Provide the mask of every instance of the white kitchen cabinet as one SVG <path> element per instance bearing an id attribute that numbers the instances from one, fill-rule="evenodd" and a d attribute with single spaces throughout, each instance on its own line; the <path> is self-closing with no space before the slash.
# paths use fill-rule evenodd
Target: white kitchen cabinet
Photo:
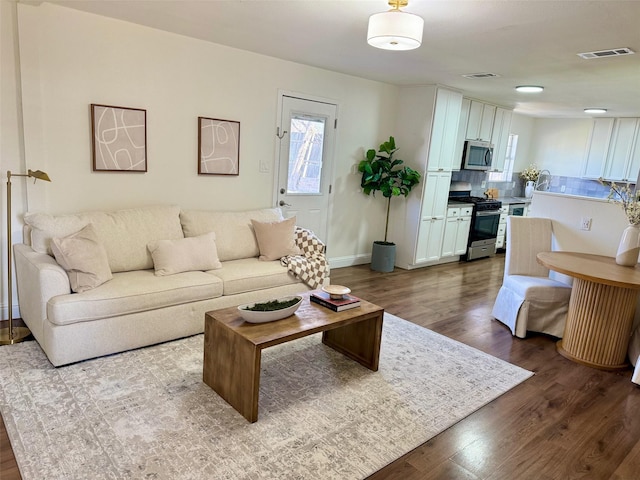
<path id="1" fill-rule="evenodd" d="M 582 169 L 582 176 L 585 178 L 597 179 L 603 175 L 608 150 L 615 118 L 596 118 L 594 121 L 587 147 L 587 150 Z"/>
<path id="2" fill-rule="evenodd" d="M 401 87 L 398 100 L 398 113 L 394 137 L 399 150 L 397 157 L 403 159 L 407 165 L 422 173 L 426 171 L 451 171 L 453 165 L 458 162 L 454 160 L 462 100 L 462 93 L 435 86 Z"/>
<path id="3" fill-rule="evenodd" d="M 435 172 L 427 172 L 424 181 L 424 193 L 421 211 L 421 219 L 417 234 L 417 239 L 414 258 L 416 263 L 438 260 L 440 256 L 445 226 L 445 220 L 447 212 L 448 194 L 451 177 L 451 173 Z"/>
<path id="4" fill-rule="evenodd" d="M 512 115 L 512 111 L 504 108 L 497 107 L 496 110 L 494 123 L 492 133 L 491 142 L 494 146 L 494 150 L 491 171 L 498 172 L 502 172 L 504 168 L 510 131 Z"/>
<path id="5" fill-rule="evenodd" d="M 396 266 L 403 268 L 417 268 L 440 258 L 452 168 L 459 165 L 459 159 L 455 158 L 456 145 L 462 105 L 462 94 L 458 92 L 433 85 L 401 87 L 398 99 L 395 140 L 399 148 L 398 157 L 403 159 L 407 165 L 421 173 L 422 177 L 420 184 L 404 200 L 392 202 L 390 228 L 394 233 L 393 240 L 396 245 Z"/>
<path id="6" fill-rule="evenodd" d="M 471 100 L 467 98 L 463 98 L 461 104 L 460 120 L 459 120 L 457 137 L 454 155 L 454 162 L 452 166 L 452 171 L 457 171 L 461 169 L 463 151 L 469 117 Z"/>
<path id="7" fill-rule="evenodd" d="M 416 252 L 415 263 L 434 261 L 439 260 L 444 229 L 445 218 L 423 217 L 419 228 Z"/>
<path id="8" fill-rule="evenodd" d="M 451 171 L 455 164 L 460 165 L 455 160 L 456 143 L 462 102 L 462 96 L 460 93 L 444 89 L 438 89 L 437 94 L 428 156 L 427 171 Z"/>
<path id="9" fill-rule="evenodd" d="M 448 206 L 447 215 L 443 237 L 442 246 L 440 257 L 443 258 L 458 255 L 463 255 L 467 253 L 467 247 L 473 206 L 457 207 Z"/>
<path id="10" fill-rule="evenodd" d="M 466 139 L 477 140 L 491 141 L 492 131 L 497 107 L 493 105 L 483 103 L 475 100 L 471 100 L 467 124 L 466 135 Z"/>
<path id="11" fill-rule="evenodd" d="M 403 205 L 407 208 L 394 211 L 395 229 L 400 228 L 404 234 L 400 240 L 394 240 L 397 246 L 396 251 L 397 265 L 403 268 L 413 268 L 422 264 L 438 260 L 440 256 L 447 211 L 448 195 L 451 179 L 451 172 L 426 172 L 421 183 L 422 198 L 414 197 L 410 202 L 411 194 Z M 402 227 L 398 227 L 400 219 L 404 221 Z M 400 201 L 394 203 L 400 206 Z"/>
<path id="12" fill-rule="evenodd" d="M 506 232 L 506 220 L 508 215 L 509 209 L 509 205 L 503 205 L 500 209 L 500 216 L 497 234 L 496 241 L 496 250 L 498 249 L 505 248 Z"/>
<path id="13" fill-rule="evenodd" d="M 638 172 L 640 167 L 640 152 L 638 148 L 640 141 L 639 137 L 640 119 L 636 118 L 615 118 L 605 164 L 604 171 L 602 175 L 605 179 L 609 180 L 629 182 L 630 181 L 635 182 L 638 176 Z"/>

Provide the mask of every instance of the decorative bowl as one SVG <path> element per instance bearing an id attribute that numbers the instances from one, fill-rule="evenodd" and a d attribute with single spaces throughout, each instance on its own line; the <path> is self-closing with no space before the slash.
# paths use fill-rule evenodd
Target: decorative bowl
<path id="1" fill-rule="evenodd" d="M 246 322 L 253 323 L 261 323 L 273 321 L 285 318 L 294 314 L 302 303 L 302 297 L 298 296 L 289 296 L 282 298 L 259 302 L 256 302 L 239 306 L 238 309 L 240 315 Z M 247 310 L 247 308 L 252 308 L 257 304 L 266 303 L 270 301 L 278 301 L 282 302 L 292 300 L 297 298 L 297 301 L 294 305 L 276 310 L 263 311 Z"/>
<path id="2" fill-rule="evenodd" d="M 330 298 L 336 300 L 342 299 L 343 297 L 351 292 L 350 288 L 344 286 L 338 285 L 328 285 L 322 287 L 322 290 L 330 295 Z"/>

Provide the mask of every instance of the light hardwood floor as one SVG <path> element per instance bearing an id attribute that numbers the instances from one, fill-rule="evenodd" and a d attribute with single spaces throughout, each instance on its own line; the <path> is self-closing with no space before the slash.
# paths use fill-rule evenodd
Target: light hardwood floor
<path id="1" fill-rule="evenodd" d="M 573 363 L 557 354 L 553 337 L 533 334 L 523 340 L 512 337 L 509 331 L 489 315 L 495 296 L 501 284 L 504 258 L 499 256 L 467 263 L 454 263 L 410 271 L 400 270 L 385 274 L 371 271 L 368 265 L 336 269 L 331 272 L 332 283 L 350 286 L 354 294 L 384 307 L 386 311 L 443 334 L 536 373 L 533 377 L 406 455 L 371 476 L 369 480 L 484 479 L 498 480 L 640 479 L 640 388 L 630 382 L 631 370 L 619 372 L 604 372 Z M 4 429 L 0 424 L 0 468 L 2 480 L 20 479 Z"/>

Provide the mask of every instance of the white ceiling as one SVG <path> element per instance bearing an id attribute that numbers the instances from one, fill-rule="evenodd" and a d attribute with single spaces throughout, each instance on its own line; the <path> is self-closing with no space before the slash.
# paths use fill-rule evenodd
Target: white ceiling
<path id="1" fill-rule="evenodd" d="M 584 107 L 607 107 L 607 116 L 640 116 L 640 0 L 411 0 L 404 10 L 422 16 L 425 21 L 423 44 L 416 50 L 401 52 L 383 51 L 366 45 L 367 17 L 389 8 L 385 0 L 199 0 L 51 0 L 56 4 L 173 32 L 233 47 L 365 78 L 399 85 L 440 83 L 461 90 L 467 96 L 499 104 L 526 115 L 546 117 L 582 117 Z M 629 47 L 637 54 L 616 57 L 585 60 L 578 57 L 579 52 Z M 513 88 L 521 84 L 538 84 L 546 87 L 542 94 L 519 94 Z M 466 79 L 462 74 L 497 73 L 498 78 Z"/>

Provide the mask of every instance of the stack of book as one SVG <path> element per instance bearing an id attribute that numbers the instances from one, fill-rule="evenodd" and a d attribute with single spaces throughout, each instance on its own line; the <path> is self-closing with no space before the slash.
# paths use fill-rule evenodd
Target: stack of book
<path id="1" fill-rule="evenodd" d="M 311 293 L 310 297 L 310 301 L 318 304 L 337 312 L 361 306 L 361 300 L 357 297 L 347 294 L 343 295 L 341 299 L 332 299 L 329 294 L 321 290 L 316 290 Z"/>

